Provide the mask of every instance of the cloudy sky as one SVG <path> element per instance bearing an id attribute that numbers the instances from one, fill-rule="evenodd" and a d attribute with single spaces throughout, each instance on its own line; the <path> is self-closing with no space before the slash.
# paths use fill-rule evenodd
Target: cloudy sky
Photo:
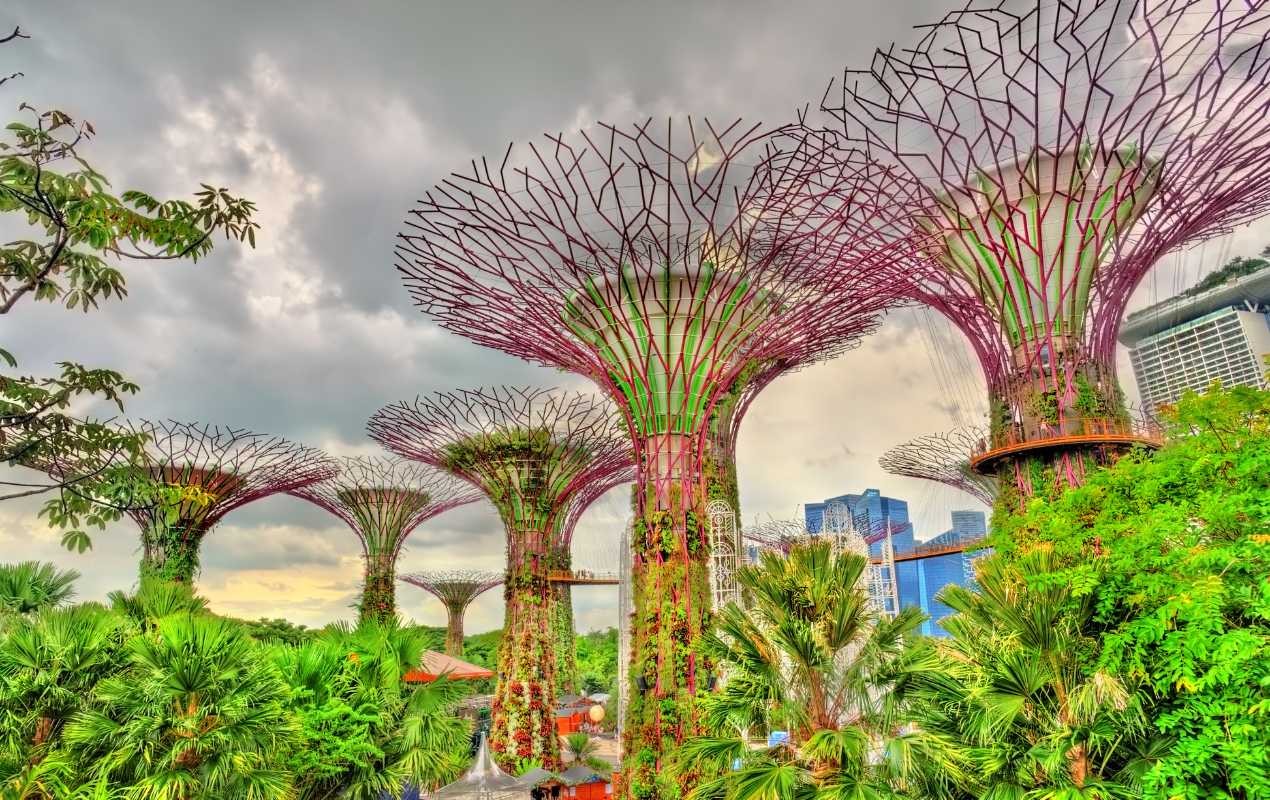
<path id="1" fill-rule="evenodd" d="M 72 14 L 59 4 L 18 0 L 0 10 L 4 31 L 19 23 L 32 39 L 0 48 L 0 73 L 26 73 L 0 90 L 0 101 L 12 117 L 23 100 L 91 120 L 99 134 L 83 153 L 121 189 L 138 187 L 160 196 L 187 196 L 202 182 L 225 185 L 257 202 L 262 230 L 255 251 L 225 244 L 200 264 L 145 265 L 128 270 L 129 297 L 88 315 L 28 304 L 4 319 L 3 342 L 27 371 L 45 371 L 64 358 L 122 371 L 143 386 L 128 413 L 234 425 L 293 438 L 338 453 L 375 452 L 364 436 L 365 418 L 385 403 L 436 389 L 511 383 L 587 387 L 582 381 L 476 347 L 438 329 L 412 307 L 392 268 L 393 237 L 414 199 L 472 157 L 502 152 L 508 142 L 592 124 L 679 113 L 780 123 L 820 96 L 829 78 L 933 15 L 932 0 L 816 0 L 812 2 L 377 3 L 365 8 L 331 2 L 83 3 Z M 894 315 L 864 346 L 828 364 L 780 379 L 754 404 L 741 433 L 740 474 L 745 518 L 798 516 L 801 503 L 872 486 L 910 501 L 920 539 L 944 531 L 950 510 L 976 505 L 954 491 L 884 474 L 875 459 L 898 441 L 979 419 L 979 377 L 954 334 L 926 312 Z M 218 611 L 249 617 L 283 616 L 310 626 L 350 616 L 359 578 L 359 543 L 336 519 L 296 499 L 274 496 L 234 512 L 205 542 L 200 587 Z M 79 595 L 90 600 L 135 581 L 137 531 L 126 521 L 99 535 L 90 555 L 68 555 L 35 516 L 36 502 L 0 505 L 0 559 L 45 559 L 82 572 Z M 501 567 L 502 537 L 493 509 L 483 503 L 444 515 L 416 532 L 402 560 L 402 570 L 464 566 Z M 1136 306 L 1167 296 L 1232 254 L 1255 252 L 1270 237 L 1244 232 L 1163 264 L 1138 294 Z M 598 565 L 611 555 L 627 510 L 621 489 L 598 502 L 580 526 L 575 562 Z M 608 627 L 616 622 L 616 592 L 597 588 L 574 593 L 580 628 Z M 441 606 L 411 586 L 400 588 L 400 606 L 414 620 L 443 625 Z M 489 592 L 469 611 L 469 632 L 501 624 L 499 592 Z"/>

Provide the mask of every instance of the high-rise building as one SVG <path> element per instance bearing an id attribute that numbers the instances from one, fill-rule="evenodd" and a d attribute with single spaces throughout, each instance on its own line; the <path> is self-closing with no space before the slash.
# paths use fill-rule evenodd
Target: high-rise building
<path id="1" fill-rule="evenodd" d="M 967 554 L 958 552 L 921 558 L 896 560 L 895 569 L 896 594 L 901 607 L 918 606 L 930 618 L 923 623 L 921 630 L 926 635 L 947 635 L 937 622 L 951 612 L 950 608 L 934 598 L 948 584 L 970 585 L 973 573 Z M 805 527 L 810 534 L 823 531 L 827 509 L 836 502 L 845 506 L 859 530 L 885 531 L 890 528 L 892 545 L 897 556 L 911 553 L 917 545 L 909 519 L 907 502 L 901 499 L 882 496 L 879 490 L 870 488 L 859 494 L 848 494 L 804 505 Z M 953 511 L 950 529 L 922 545 L 956 544 L 981 538 L 986 534 L 986 518 L 982 511 Z M 870 544 L 870 553 L 875 559 L 881 555 L 881 539 Z"/>
<path id="2" fill-rule="evenodd" d="M 1270 353 L 1270 264 L 1256 271 L 1203 290 L 1194 289 L 1126 317 L 1119 339 L 1127 348 L 1144 407 L 1152 409 L 1177 401 L 1186 390 L 1204 391 L 1214 379 L 1226 386 L 1241 385 L 1267 387 L 1265 356 Z"/>

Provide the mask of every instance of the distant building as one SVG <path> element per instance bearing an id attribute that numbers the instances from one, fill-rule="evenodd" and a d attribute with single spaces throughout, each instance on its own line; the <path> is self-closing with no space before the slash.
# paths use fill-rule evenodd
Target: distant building
<path id="1" fill-rule="evenodd" d="M 895 568 L 898 599 L 901 607 L 918 606 L 930 617 L 922 626 L 922 633 L 937 636 L 948 635 L 936 624 L 952 610 L 934 598 L 948 584 L 971 585 L 973 572 L 966 553 L 952 553 L 944 555 L 897 561 Z M 871 488 L 860 494 L 848 494 L 804 505 L 804 514 L 807 532 L 820 533 L 824 529 L 826 513 L 832 504 L 839 503 L 846 507 L 859 530 L 884 531 L 890 527 L 892 547 L 897 555 L 912 552 L 917 545 L 909 518 L 907 501 L 881 495 L 879 490 Z M 982 538 L 986 533 L 986 517 L 982 511 L 953 511 L 951 517 L 952 528 L 931 540 L 919 544 L 924 546 L 950 544 Z M 870 544 L 870 556 L 880 557 L 883 540 L 880 536 Z"/>
<path id="2" fill-rule="evenodd" d="M 1214 379 L 1226 386 L 1242 385 L 1267 388 L 1265 358 L 1270 352 L 1270 265 L 1206 290 L 1180 295 L 1127 316 L 1118 339 L 1126 345 L 1144 406 L 1153 410 L 1177 401 L 1186 390 L 1204 391 Z"/>

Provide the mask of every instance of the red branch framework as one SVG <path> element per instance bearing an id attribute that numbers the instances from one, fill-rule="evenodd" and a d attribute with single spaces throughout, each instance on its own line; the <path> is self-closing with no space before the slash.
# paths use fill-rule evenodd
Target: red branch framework
<path id="1" fill-rule="evenodd" d="M 722 127 L 690 119 L 620 128 L 602 124 L 571 137 L 559 135 L 508 153 L 494 165 L 483 159 L 430 191 L 411 214 L 397 249 L 399 270 L 415 301 L 444 327 L 481 344 L 590 377 L 615 400 L 624 415 L 637 455 L 634 670 L 649 690 L 633 694 L 625 752 L 640 765 L 627 776 L 632 792 L 656 793 L 663 745 L 681 741 L 695 729 L 696 656 L 693 650 L 709 609 L 708 537 L 704 521 L 710 418 L 729 393 L 746 398 L 745 379 L 754 377 L 756 390 L 784 371 L 833 352 L 867 332 L 895 296 L 889 245 L 866 220 L 890 216 L 874 192 L 828 192 L 809 175 L 827 139 L 783 130 L 779 136 L 738 122 Z M 744 405 L 720 411 L 724 458 L 728 458 Z M 843 174 L 856 167 L 863 184 L 875 174 L 866 162 L 841 161 Z M 827 205 L 840 213 L 807 213 Z"/>
<path id="2" fill-rule="evenodd" d="M 964 491 L 989 506 L 994 505 L 999 492 L 998 479 L 994 474 L 983 474 L 971 468 L 971 461 L 985 439 L 984 431 L 965 428 L 956 428 L 948 432 L 923 435 L 895 447 L 881 457 L 878 464 L 891 474 L 934 481 Z"/>
<path id="3" fill-rule="evenodd" d="M 504 574 L 477 570 L 461 569 L 463 570 L 427 571 L 400 575 L 399 580 L 422 589 L 440 600 L 447 612 L 446 654 L 460 659 L 464 653 L 464 614 L 467 608 L 477 597 L 490 589 L 503 583 Z"/>
<path id="4" fill-rule="evenodd" d="M 248 503 L 270 495 L 290 491 L 333 477 L 338 471 L 337 463 L 319 450 L 278 437 L 252 433 L 243 429 L 171 421 L 143 421 L 131 429 L 147 436 L 144 467 L 153 480 L 174 486 L 194 488 L 203 493 L 203 501 L 182 503 L 174 520 L 166 519 L 164 506 L 129 508 L 128 513 L 143 530 L 143 573 L 178 581 L 191 582 L 198 568 L 198 552 L 203 538 L 228 513 Z"/>
<path id="5" fill-rule="evenodd" d="M 371 438 L 399 455 L 441 468 L 474 485 L 493 502 L 505 526 L 508 560 L 505 584 L 506 616 L 499 654 L 500 677 L 492 710 L 491 747 L 506 764 L 521 758 L 537 758 L 547 765 L 559 764 L 559 747 L 553 715 L 556 692 L 556 646 L 551 624 L 554 606 L 549 574 L 555 549 L 580 511 L 575 507 L 600 485 L 629 470 L 632 460 L 619 417 L 604 399 L 584 394 L 529 388 L 500 387 L 439 393 L 388 406 L 375 413 L 367 425 Z"/>
<path id="6" fill-rule="evenodd" d="M 908 293 L 946 315 L 969 338 L 985 373 L 991 399 L 990 437 L 973 460 L 976 469 L 1000 472 L 1016 501 L 1047 484 L 1059 486 L 1081 483 L 1088 458 L 1102 458 L 1153 437 L 1131 422 L 1115 380 L 1115 339 L 1129 296 L 1159 258 L 1264 215 L 1270 202 L 1270 11 L 1261 3 L 1221 0 L 1205 4 L 1122 0 L 1037 1 L 1016 12 L 1017 3 L 973 3 L 928 27 L 914 48 L 878 51 L 868 72 L 846 71 L 839 96 L 826 93 L 825 107 L 839 122 L 844 141 L 903 173 L 892 200 L 908 215 L 913 233 L 931 237 Z"/>
<path id="7" fill-rule="evenodd" d="M 345 522 L 361 541 L 364 566 L 363 592 L 359 608 L 360 618 L 385 620 L 396 616 L 394 575 L 397 561 L 408 537 L 419 525 L 449 510 L 478 500 L 481 495 L 448 475 L 411 462 L 388 458 L 353 457 L 341 459 L 339 473 L 324 480 L 293 489 L 289 492 L 330 512 Z"/>

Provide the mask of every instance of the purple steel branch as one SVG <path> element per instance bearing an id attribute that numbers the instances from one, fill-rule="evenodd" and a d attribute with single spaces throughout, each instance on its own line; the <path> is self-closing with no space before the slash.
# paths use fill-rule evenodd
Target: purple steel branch
<path id="1" fill-rule="evenodd" d="M 891 449 L 879 459 L 879 465 L 892 474 L 934 481 L 962 490 L 990 506 L 994 505 L 999 490 L 996 476 L 979 474 L 970 468 L 970 458 L 983 447 L 986 431 L 957 427 L 949 432 L 924 435 Z"/>
<path id="2" fill-rule="evenodd" d="M 169 421 L 161 422 L 143 421 L 132 429 L 148 435 L 144 466 L 156 480 L 175 485 L 198 487 L 211 496 L 207 504 L 189 509 L 195 516 L 194 522 L 199 529 L 209 530 L 231 511 L 254 500 L 273 494 L 290 491 L 333 477 L 339 471 L 336 462 L 319 450 L 278 437 L 252 433 L 243 429 Z M 157 507 L 129 509 L 129 515 L 146 531 L 159 522 Z"/>
<path id="3" fill-rule="evenodd" d="M 325 480 L 294 489 L 289 493 L 323 508 L 345 522 L 357 535 L 363 546 L 363 557 L 382 556 L 395 562 L 411 532 L 426 521 L 454 508 L 475 502 L 481 495 L 446 474 L 416 463 L 393 458 L 369 457 L 349 457 L 341 460 L 339 473 Z M 371 552 L 385 547 L 383 552 Z"/>

